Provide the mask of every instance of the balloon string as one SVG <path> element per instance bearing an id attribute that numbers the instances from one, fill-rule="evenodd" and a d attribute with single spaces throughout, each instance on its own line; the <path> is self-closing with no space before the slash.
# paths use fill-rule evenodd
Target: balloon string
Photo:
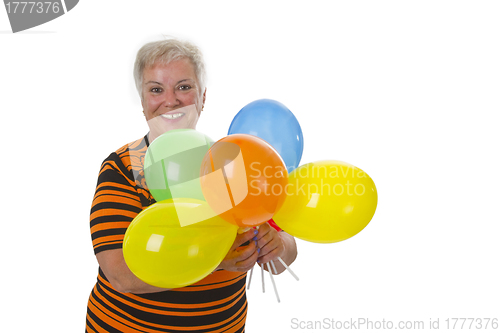
<path id="1" fill-rule="evenodd" d="M 261 272 L 262 286 L 262 290 L 264 294 L 265 292 L 265 287 L 264 276 L 264 272 L 263 265 L 259 266 L 261 267 Z"/>
<path id="2" fill-rule="evenodd" d="M 250 289 L 251 279 L 252 281 L 253 268 L 254 268 L 253 266 L 250 272 L 250 275 L 248 284 L 247 289 L 248 290 Z"/>
<path id="3" fill-rule="evenodd" d="M 271 262 L 271 266 L 275 275 L 279 275 L 278 274 L 277 270 L 273 261 L 271 259 L 270 264 Z"/>
<path id="4" fill-rule="evenodd" d="M 299 281 L 299 279 L 296 274 L 292 271 L 280 257 L 278 257 L 278 259 L 280 262 L 291 275 L 298 281 Z"/>
<path id="5" fill-rule="evenodd" d="M 272 284 L 277 298 L 278 303 L 280 303 L 280 300 L 276 286 L 271 269 L 269 263 L 270 262 L 266 263 L 269 275 L 271 279 Z"/>

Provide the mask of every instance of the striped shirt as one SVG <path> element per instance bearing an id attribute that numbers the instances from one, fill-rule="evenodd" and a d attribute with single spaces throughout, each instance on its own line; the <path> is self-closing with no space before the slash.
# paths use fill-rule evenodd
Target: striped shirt
<path id="1" fill-rule="evenodd" d="M 197 283 L 186 287 L 157 293 L 141 294 L 123 293 L 116 291 L 109 282 L 101 269 L 99 269 L 97 280 L 89 298 L 86 321 L 86 332 L 244 332 L 247 310 L 246 287 L 246 273 L 231 272 L 222 270 L 216 271 Z M 137 214 L 156 201 L 147 189 L 142 168 L 144 157 L 149 143 L 146 136 L 119 149 L 108 157 L 102 164 L 91 209 L 90 224 L 94 254 L 107 250 L 121 248 L 126 229 Z"/>

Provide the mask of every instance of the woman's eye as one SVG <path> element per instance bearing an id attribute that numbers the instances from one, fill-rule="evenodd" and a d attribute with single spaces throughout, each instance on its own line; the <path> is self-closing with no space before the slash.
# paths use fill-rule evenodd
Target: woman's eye
<path id="1" fill-rule="evenodd" d="M 153 88 L 152 87 L 151 92 L 156 93 L 160 93 L 162 91 L 161 88 Z"/>
<path id="2" fill-rule="evenodd" d="M 187 90 L 191 89 L 191 86 L 187 85 L 182 85 L 177 88 L 180 90 Z"/>

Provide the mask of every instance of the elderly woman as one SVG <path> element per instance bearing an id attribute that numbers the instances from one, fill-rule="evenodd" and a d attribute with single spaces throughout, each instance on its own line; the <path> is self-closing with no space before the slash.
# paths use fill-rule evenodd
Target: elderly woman
<path id="1" fill-rule="evenodd" d="M 139 212 L 155 202 L 145 184 L 141 162 L 150 143 L 158 136 L 171 129 L 188 128 L 194 129 L 203 110 L 206 96 L 205 79 L 205 68 L 200 51 L 190 43 L 169 39 L 144 45 L 138 52 L 135 64 L 134 75 L 143 106 L 143 112 L 150 129 L 148 134 L 110 154 L 102 164 L 92 205 L 90 223 L 94 251 L 99 264 L 97 282 L 90 295 L 87 312 L 86 332 L 244 332 L 247 311 L 246 288 L 246 272 L 252 268 L 257 261 L 263 264 L 280 257 L 289 265 L 296 258 L 296 245 L 293 237 L 264 223 L 257 231 L 253 229 L 238 235 L 232 247 L 216 271 L 197 283 L 183 288 L 175 289 L 163 289 L 147 284 L 136 277 L 126 265 L 122 251 L 123 237 L 129 224 Z M 277 262 L 278 273 L 285 269 Z"/>

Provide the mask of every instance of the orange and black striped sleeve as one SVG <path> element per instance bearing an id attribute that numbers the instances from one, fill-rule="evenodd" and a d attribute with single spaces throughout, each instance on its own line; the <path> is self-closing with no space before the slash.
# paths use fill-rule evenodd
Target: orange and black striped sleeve
<path id="1" fill-rule="evenodd" d="M 94 253 L 96 254 L 105 250 L 122 248 L 123 238 L 126 230 L 128 226 L 134 218 L 143 208 L 140 196 L 136 189 L 135 181 L 126 175 L 130 173 L 125 167 L 117 153 L 112 153 L 102 164 L 99 174 L 98 182 L 92 204 L 90 219 L 90 224 Z"/>

